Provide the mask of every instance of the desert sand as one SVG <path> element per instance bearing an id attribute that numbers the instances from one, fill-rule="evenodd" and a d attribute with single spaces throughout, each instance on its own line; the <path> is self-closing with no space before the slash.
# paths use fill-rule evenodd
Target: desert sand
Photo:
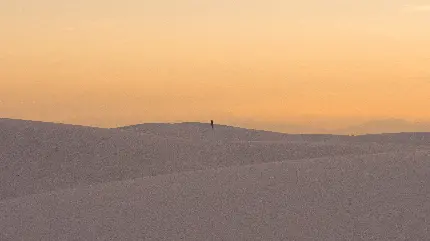
<path id="1" fill-rule="evenodd" d="M 214 131 L 207 123 L 145 124 L 114 129 L 108 129 L 9 119 L 0 119 L 0 240 L 240 240 L 429 240 L 430 233 L 430 133 L 406 133 L 352 136 L 328 135 L 293 135 L 216 125 Z"/>

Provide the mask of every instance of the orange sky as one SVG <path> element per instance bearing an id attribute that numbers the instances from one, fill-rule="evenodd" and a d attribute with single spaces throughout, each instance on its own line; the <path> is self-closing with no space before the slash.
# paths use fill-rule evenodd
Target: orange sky
<path id="1" fill-rule="evenodd" d="M 53 121 L 98 126 L 114 126 L 146 122 L 219 120 L 225 123 L 253 120 L 267 123 L 268 128 L 274 123 L 291 122 L 300 123 L 313 118 L 332 121 L 331 129 L 359 121 L 384 118 L 402 118 L 408 120 L 430 120 L 430 20 L 430 7 L 427 1 L 393 0 L 363 0 L 357 1 L 321 0 L 269 0 L 265 1 L 249 0 L 197 0 L 167 1 L 131 0 L 113 1 L 91 0 L 61 1 L 37 0 L 0 1 L 0 117 Z"/>

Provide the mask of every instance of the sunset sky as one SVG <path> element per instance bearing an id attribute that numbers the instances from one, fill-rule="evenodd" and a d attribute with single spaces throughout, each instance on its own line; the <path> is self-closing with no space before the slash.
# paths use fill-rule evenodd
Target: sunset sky
<path id="1" fill-rule="evenodd" d="M 430 2 L 426 0 L 257 0 L 76 0 L 72 1 L 50 0 L 0 0 L 0 117 L 50 121 L 106 127 L 149 122 L 208 121 L 212 119 L 226 124 L 259 123 L 259 127 L 271 129 L 282 123 L 305 124 L 313 120 L 324 128 L 338 128 L 363 121 L 390 118 L 426 121 L 430 120 Z"/>

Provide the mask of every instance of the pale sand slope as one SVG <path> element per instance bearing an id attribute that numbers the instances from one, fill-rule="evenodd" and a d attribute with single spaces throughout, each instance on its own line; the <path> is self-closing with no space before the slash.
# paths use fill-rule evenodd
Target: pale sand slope
<path id="1" fill-rule="evenodd" d="M 338 157 L 269 163 L 202 171 L 187 172 L 102 184 L 94 186 L 53 192 L 0 201 L 0 240 L 9 240 L 290 240 L 428 240 L 430 234 L 430 152 L 404 152 L 348 157 Z"/>
<path id="2" fill-rule="evenodd" d="M 106 182 L 117 181 L 177 172 L 251 164 L 311 158 L 329 156 L 362 154 L 412 149 L 403 145 L 367 143 L 352 144 L 332 143 L 319 142 L 318 136 L 315 143 L 311 142 L 304 143 L 290 142 L 272 143 L 256 142 L 233 143 L 215 140 L 199 142 L 127 131 L 27 121 L 0 119 L 0 200 L 60 189 Z M 231 128 L 231 132 L 239 134 L 248 130 Z M 178 131 L 184 131 L 178 126 Z"/>

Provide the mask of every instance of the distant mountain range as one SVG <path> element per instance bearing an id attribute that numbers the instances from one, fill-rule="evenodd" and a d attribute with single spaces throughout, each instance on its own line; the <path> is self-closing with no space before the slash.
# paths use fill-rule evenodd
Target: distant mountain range
<path id="1" fill-rule="evenodd" d="M 363 123 L 363 124 L 351 126 L 343 129 L 339 129 L 332 132 L 334 134 L 369 134 L 388 133 L 411 132 L 430 132 L 430 122 L 409 122 L 405 120 L 399 119 L 386 119 L 384 120 L 376 120 Z"/>
<path id="2" fill-rule="evenodd" d="M 320 123 L 317 122 L 313 124 L 308 123 L 298 124 L 286 122 L 284 123 L 280 122 L 272 123 L 251 121 L 253 122 L 241 122 L 237 123 L 238 126 L 242 126 L 248 128 L 262 129 L 277 132 L 296 134 L 324 134 L 347 135 L 379 134 L 386 133 L 418 132 L 430 132 L 430 122 L 412 122 L 401 119 L 391 118 L 393 119 L 384 119 L 367 121 L 360 124 L 352 125 L 342 128 L 335 129 L 333 128 L 326 128 L 327 121 Z"/>
<path id="3" fill-rule="evenodd" d="M 418 132 L 430 132 L 430 122 L 411 122 L 401 119 L 393 119 L 387 119 L 373 120 L 354 125 L 351 125 L 344 128 L 335 129 L 326 127 L 328 121 L 322 122 L 320 123 L 316 122 L 312 124 L 309 122 L 300 123 L 282 122 L 247 121 L 242 121 L 230 123 L 227 125 L 238 126 L 243 128 L 263 130 L 277 132 L 292 134 L 324 134 L 347 135 L 379 134 L 386 133 Z"/>

